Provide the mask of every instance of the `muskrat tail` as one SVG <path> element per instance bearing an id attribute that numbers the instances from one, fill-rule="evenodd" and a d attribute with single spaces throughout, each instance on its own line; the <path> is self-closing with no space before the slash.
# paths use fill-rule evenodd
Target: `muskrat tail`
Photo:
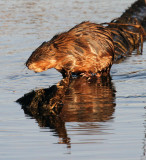
<path id="1" fill-rule="evenodd" d="M 145 39 L 146 35 L 146 0 L 139 0 L 132 4 L 130 8 L 129 8 L 118 18 L 113 20 L 109 23 L 105 23 L 102 25 L 106 25 L 106 26 L 111 32 L 114 43 L 115 51 L 114 58 L 114 62 L 117 62 L 126 57 L 133 52 L 134 49 L 137 49 L 137 53 L 140 54 L 142 54 L 143 48 L 143 43 Z"/>

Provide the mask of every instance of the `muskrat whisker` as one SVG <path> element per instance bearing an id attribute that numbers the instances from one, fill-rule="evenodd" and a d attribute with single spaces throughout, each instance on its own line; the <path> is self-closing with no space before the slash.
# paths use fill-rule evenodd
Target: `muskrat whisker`
<path id="1" fill-rule="evenodd" d="M 28 67 L 24 66 L 22 70 L 19 72 L 24 72 L 24 70 Z"/>

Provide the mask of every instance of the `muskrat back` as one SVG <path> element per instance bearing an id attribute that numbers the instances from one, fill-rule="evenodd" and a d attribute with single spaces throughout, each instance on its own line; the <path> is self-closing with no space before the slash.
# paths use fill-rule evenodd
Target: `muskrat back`
<path id="1" fill-rule="evenodd" d="M 87 76 L 95 75 L 100 76 L 107 74 L 109 74 L 111 66 L 113 62 L 114 54 L 114 47 L 110 31 L 101 25 L 89 22 L 82 22 L 74 27 L 68 31 L 57 35 L 53 37 L 50 41 L 42 43 L 42 45 L 37 48 L 32 54 L 29 58 L 26 63 L 26 66 L 31 70 L 38 72 L 46 71 L 47 69 L 54 68 L 60 72 L 63 76 L 64 77 L 68 77 L 72 74 L 83 74 Z"/>

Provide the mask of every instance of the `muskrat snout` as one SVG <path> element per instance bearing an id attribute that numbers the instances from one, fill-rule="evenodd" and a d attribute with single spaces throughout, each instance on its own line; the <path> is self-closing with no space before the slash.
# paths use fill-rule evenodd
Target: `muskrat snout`
<path id="1" fill-rule="evenodd" d="M 42 72 L 48 70 L 46 69 L 54 68 L 56 66 L 56 62 L 57 61 L 53 60 L 48 61 L 50 60 L 43 61 L 45 60 L 39 60 L 41 61 L 32 62 L 28 62 L 30 61 L 26 62 L 26 66 L 27 66 L 29 70 L 33 70 L 35 72 Z"/>
<path id="2" fill-rule="evenodd" d="M 29 66 L 31 63 L 27 61 L 25 64 L 27 68 L 28 67 L 29 69 Z"/>
<path id="3" fill-rule="evenodd" d="M 29 70 L 33 70 L 34 72 L 38 72 L 36 68 L 36 64 L 34 63 L 28 63 L 30 62 L 26 63 L 26 65 Z"/>
<path id="4" fill-rule="evenodd" d="M 27 64 L 26 62 L 26 66 L 27 66 L 29 70 L 33 70 L 35 72 L 42 72 L 46 70 L 47 70 L 46 65 L 45 68 L 41 62 L 36 62 L 32 63 L 28 62 Z"/>

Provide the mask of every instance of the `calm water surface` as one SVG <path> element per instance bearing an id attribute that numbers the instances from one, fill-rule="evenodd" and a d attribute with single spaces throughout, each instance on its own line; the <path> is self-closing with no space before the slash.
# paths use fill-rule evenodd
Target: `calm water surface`
<path id="1" fill-rule="evenodd" d="M 45 72 L 36 74 L 26 69 L 24 65 L 25 62 L 33 50 L 37 47 L 44 41 L 51 39 L 55 34 L 69 29 L 79 22 L 86 20 L 90 20 L 98 23 L 111 21 L 114 18 L 119 17 L 122 13 L 134 0 L 125 0 L 121 1 L 113 0 L 109 1 L 105 0 L 55 0 L 55 1 L 35 0 L 0 0 L 0 75 L 0 160 L 20 160 L 24 159 L 33 160 L 46 160 L 50 159 L 57 160 L 82 160 L 80 159 L 89 160 L 89 159 L 96 160 L 146 160 L 146 146 L 146 43 L 144 43 L 144 51 L 143 55 L 137 55 L 134 53 L 130 56 L 122 63 L 113 65 L 111 72 L 112 80 L 106 83 L 88 83 L 83 79 L 82 81 L 74 80 L 64 98 L 64 105 L 60 115 L 52 117 L 47 115 L 47 111 L 42 114 L 32 114 L 25 110 L 23 110 L 19 104 L 14 101 L 33 90 L 46 89 L 53 85 L 56 85 L 62 78 L 58 72 L 52 69 Z"/>

